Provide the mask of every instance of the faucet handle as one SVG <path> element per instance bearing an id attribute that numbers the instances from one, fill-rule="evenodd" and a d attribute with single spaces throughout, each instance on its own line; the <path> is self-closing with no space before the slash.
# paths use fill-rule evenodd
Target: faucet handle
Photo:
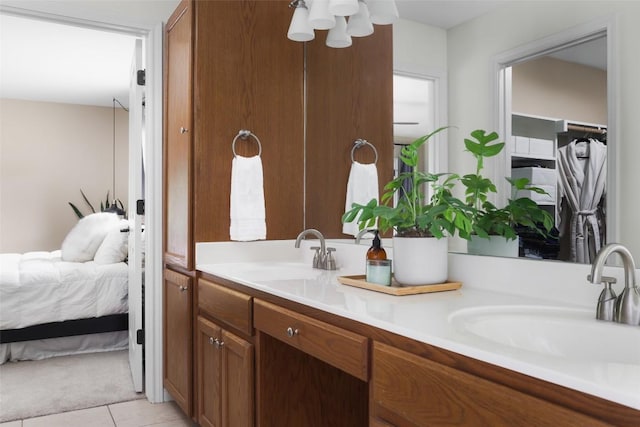
<path id="1" fill-rule="evenodd" d="M 327 270 L 336 270 L 336 262 L 333 256 L 332 257 L 332 252 L 334 252 L 337 250 L 334 248 L 330 247 L 325 250 L 327 250 L 326 257 L 324 263 L 324 269 Z"/>
<path id="2" fill-rule="evenodd" d="M 322 256 L 320 253 L 321 246 L 313 246 L 309 248 L 312 250 L 315 250 L 315 252 L 312 264 L 313 268 L 321 268 L 322 266 Z"/>
<path id="3" fill-rule="evenodd" d="M 617 279 L 614 277 L 602 276 L 601 279 L 601 283 L 605 284 L 605 286 L 617 283 Z M 587 277 L 587 280 L 592 283 L 592 276 L 590 273 Z M 599 283 L 595 283 L 593 284 L 597 284 Z"/>
<path id="4" fill-rule="evenodd" d="M 613 277 L 603 276 L 601 278 L 602 284 L 604 284 L 604 288 L 600 294 L 597 302 L 596 313 L 596 319 L 601 320 L 610 321 L 614 321 L 615 306 L 617 297 L 611 286 L 613 284 L 617 282 L 617 279 Z M 586 279 L 591 282 L 593 277 L 589 274 Z"/>

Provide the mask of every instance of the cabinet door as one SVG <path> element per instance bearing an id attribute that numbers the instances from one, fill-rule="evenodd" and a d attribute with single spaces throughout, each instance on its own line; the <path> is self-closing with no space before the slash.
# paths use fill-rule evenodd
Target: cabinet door
<path id="1" fill-rule="evenodd" d="M 189 269 L 193 269 L 192 216 L 192 137 L 192 23 L 193 19 L 192 6 L 189 1 L 182 1 L 168 22 L 166 34 L 165 91 L 165 103 L 164 192 L 165 262 Z"/>
<path id="2" fill-rule="evenodd" d="M 222 334 L 222 363 L 223 367 L 222 396 L 223 400 L 222 425 L 226 427 L 250 427 L 254 425 L 254 346 L 250 343 L 223 329 Z"/>
<path id="3" fill-rule="evenodd" d="M 379 343 L 374 343 L 371 395 L 371 419 L 378 419 L 378 425 L 385 425 L 383 421 L 398 427 L 407 426 L 541 426 L 604 426 L 605 424 L 584 415 L 506 387 L 434 362 L 404 351 Z"/>
<path id="4" fill-rule="evenodd" d="M 187 415 L 191 417 L 192 385 L 192 290 L 192 278 L 165 268 L 164 275 L 164 325 L 163 332 L 164 340 L 163 344 L 164 362 L 164 386 Z"/>
<path id="5" fill-rule="evenodd" d="M 198 319 L 197 349 L 198 371 L 197 385 L 198 387 L 198 409 L 197 418 L 200 425 L 204 427 L 221 427 L 222 400 L 221 395 L 221 385 L 222 377 L 221 373 L 222 363 L 222 353 L 220 349 L 220 344 L 222 337 L 222 332 L 220 327 L 200 317 Z"/>

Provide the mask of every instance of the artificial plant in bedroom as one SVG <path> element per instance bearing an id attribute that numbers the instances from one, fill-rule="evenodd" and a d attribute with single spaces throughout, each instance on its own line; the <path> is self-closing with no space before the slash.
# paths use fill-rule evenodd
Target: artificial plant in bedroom
<path id="1" fill-rule="evenodd" d="M 100 201 L 100 211 L 98 212 L 103 212 L 107 211 L 110 207 L 109 195 L 109 191 L 107 191 L 105 202 Z M 96 213 L 96 210 L 83 191 L 80 188 L 80 192 L 84 200 L 88 206 L 92 213 Z M 77 215 L 78 219 L 81 219 L 86 215 L 81 212 L 79 208 L 71 202 L 68 202 L 75 214 Z M 118 207 L 124 211 L 124 206 L 121 200 L 116 199 L 112 202 Z"/>

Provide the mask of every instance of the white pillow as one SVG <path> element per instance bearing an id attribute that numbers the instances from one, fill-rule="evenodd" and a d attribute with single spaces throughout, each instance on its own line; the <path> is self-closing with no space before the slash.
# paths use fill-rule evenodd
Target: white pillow
<path id="1" fill-rule="evenodd" d="M 111 229 L 106 236 L 96 252 L 94 260 L 97 264 L 110 264 L 122 262 L 128 257 L 128 244 L 129 232 L 128 232 L 130 225 L 127 220 L 122 220 L 117 227 Z"/>
<path id="2" fill-rule="evenodd" d="M 102 212 L 88 215 L 79 220 L 67 235 L 62 243 L 61 250 L 62 260 L 72 262 L 85 262 L 93 259 L 98 248 L 104 239 L 106 235 L 112 228 L 117 226 L 120 220 L 117 214 Z"/>

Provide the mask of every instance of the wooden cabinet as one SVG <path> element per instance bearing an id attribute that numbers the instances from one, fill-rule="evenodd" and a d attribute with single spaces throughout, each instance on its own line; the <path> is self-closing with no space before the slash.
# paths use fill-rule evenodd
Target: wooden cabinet
<path id="1" fill-rule="evenodd" d="M 192 380 L 193 376 L 192 361 L 192 311 L 193 279 L 186 275 L 165 268 L 164 275 L 163 308 L 164 312 L 163 337 L 163 351 L 164 355 L 163 374 L 164 386 L 184 412 L 190 416 L 192 408 Z"/>
<path id="2" fill-rule="evenodd" d="M 198 317 L 197 353 L 198 367 L 197 372 L 198 398 L 197 419 L 201 426 L 214 427 L 250 427 L 254 425 L 254 349 L 251 343 L 224 329 L 203 317 Z"/>
<path id="3" fill-rule="evenodd" d="M 508 426 L 600 426 L 609 425 L 582 414 L 525 394 L 510 388 L 466 373 L 384 344 L 375 342 L 373 348 L 372 375 L 370 387 L 371 401 L 371 425 L 384 426 Z"/>
<path id="4" fill-rule="evenodd" d="M 192 45 L 193 7 L 189 1 L 182 1 L 167 23 L 166 34 L 164 104 L 165 111 L 164 130 L 165 137 L 164 152 L 164 244 L 165 262 L 188 269 L 193 269 L 192 220 L 192 206 L 193 188 L 192 167 L 193 145 L 192 96 Z"/>
<path id="5" fill-rule="evenodd" d="M 367 425 L 368 407 L 367 379 L 368 375 L 368 338 L 327 323 L 264 301 L 256 300 L 254 304 L 254 325 L 257 331 L 256 342 L 257 354 L 256 359 L 257 391 L 256 423 L 262 427 L 326 427 L 355 427 Z"/>
<path id="6" fill-rule="evenodd" d="M 256 328 L 278 339 L 351 375 L 364 381 L 368 380 L 368 339 L 365 337 L 312 318 L 263 301 L 257 300 L 254 306 L 254 316 Z"/>
<path id="7" fill-rule="evenodd" d="M 165 262 L 187 269 L 194 269 L 195 242 L 229 241 L 231 169 L 233 156 L 232 142 L 240 130 L 251 130 L 261 141 L 267 232 L 267 239 L 292 239 L 303 229 L 304 119 L 304 45 L 285 38 L 292 11 L 281 1 L 231 0 L 202 1 L 183 0 L 169 20 L 166 33 L 165 102 Z M 253 138 L 239 139 L 235 146 L 236 153 L 244 157 L 258 154 L 257 142 Z"/>

